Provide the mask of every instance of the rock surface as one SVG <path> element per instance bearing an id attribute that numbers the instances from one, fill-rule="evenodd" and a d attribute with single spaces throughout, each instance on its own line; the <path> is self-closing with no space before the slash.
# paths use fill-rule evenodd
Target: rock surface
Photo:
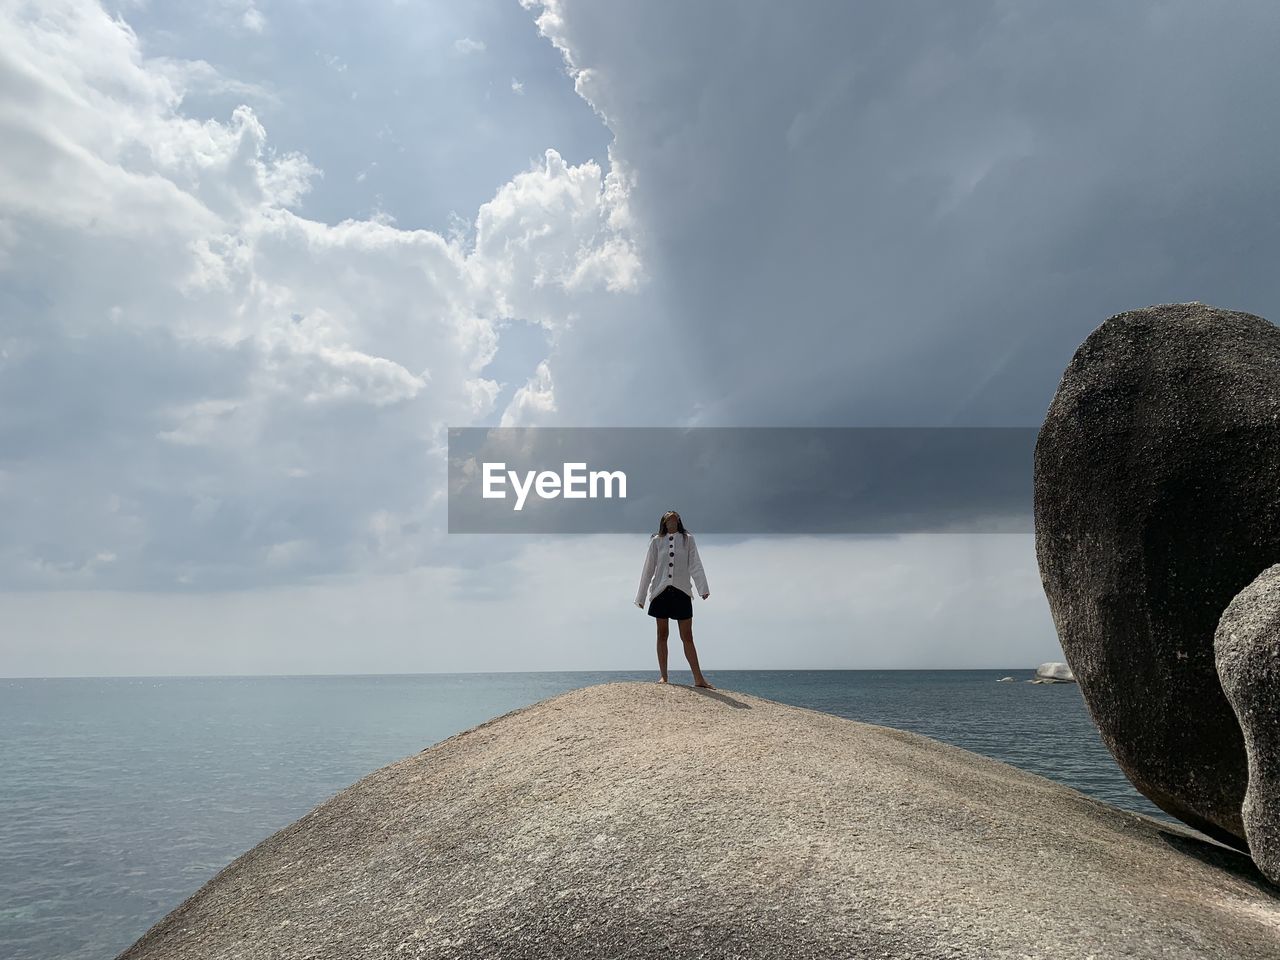
<path id="1" fill-rule="evenodd" d="M 1243 822 L 1252 855 L 1261 872 L 1280 885 L 1280 562 L 1266 570 L 1230 602 L 1221 618 L 1215 636 L 1215 654 L 1220 681 L 1243 731 L 1248 761 L 1248 784 L 1242 809 Z"/>
<path id="2" fill-rule="evenodd" d="M 121 955 L 128 960 L 191 960 L 209 958 L 616 958 L 1038 958 L 1269 958 L 1280 956 L 1280 894 L 1244 855 L 1182 827 L 1126 812 L 1035 775 L 935 740 L 737 693 L 644 682 L 584 687 L 499 717 L 368 775 L 234 861 Z"/>
<path id="3" fill-rule="evenodd" d="M 1074 682 L 1075 678 L 1069 665 L 1064 662 L 1047 662 L 1039 665 L 1035 672 L 1037 679 L 1059 682 Z"/>
<path id="4" fill-rule="evenodd" d="M 1034 500 L 1036 548 L 1040 572 L 1061 645 L 1103 740 L 1133 784 L 1162 809 L 1222 841 L 1247 849 L 1241 810 L 1248 778 L 1244 737 L 1218 680 L 1212 639 L 1220 616 L 1232 598 L 1280 555 L 1280 329 L 1261 317 L 1192 303 L 1150 307 L 1114 316 L 1097 327 L 1077 350 L 1062 378 L 1038 436 L 1034 456 Z"/>

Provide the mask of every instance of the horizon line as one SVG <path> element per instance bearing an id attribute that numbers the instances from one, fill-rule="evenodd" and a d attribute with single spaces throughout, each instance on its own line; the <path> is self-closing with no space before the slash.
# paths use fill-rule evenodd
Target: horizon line
<path id="1" fill-rule="evenodd" d="M 555 670 L 423 671 L 392 673 L 343 673 L 175 674 L 139 675 L 131 674 L 109 675 L 0 676 L 0 681 L 17 680 L 118 679 L 151 680 L 188 679 L 314 679 L 455 676 L 479 676 L 549 674 L 655 673 L 655 668 L 611 668 L 604 669 Z M 1031 667 L 880 667 L 875 668 L 835 667 L 789 667 L 753 668 L 749 667 L 719 668 L 716 673 L 870 672 L 1029 672 L 1034 675 L 1038 665 Z M 669 673 L 692 673 L 688 669 L 682 670 L 671 669 Z"/>

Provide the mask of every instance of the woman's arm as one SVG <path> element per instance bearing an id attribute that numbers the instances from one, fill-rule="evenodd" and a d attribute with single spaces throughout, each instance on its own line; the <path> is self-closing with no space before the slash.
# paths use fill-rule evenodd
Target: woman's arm
<path id="1" fill-rule="evenodd" d="M 694 536 L 689 533 L 689 567 L 690 573 L 698 589 L 700 595 L 709 594 L 709 589 L 702 563 Z"/>
<path id="2" fill-rule="evenodd" d="M 657 539 L 653 537 L 650 541 L 647 551 L 640 582 L 635 602 L 638 605 L 643 605 L 647 588 L 656 567 L 657 545 Z"/>

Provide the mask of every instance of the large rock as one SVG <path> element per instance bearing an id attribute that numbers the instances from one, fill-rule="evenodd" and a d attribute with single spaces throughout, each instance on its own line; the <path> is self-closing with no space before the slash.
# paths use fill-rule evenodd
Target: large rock
<path id="1" fill-rule="evenodd" d="M 1222 686 L 1244 734 L 1248 766 L 1248 784 L 1242 809 L 1244 828 L 1255 864 L 1273 881 L 1280 884 L 1280 562 L 1266 570 L 1230 602 L 1222 616 L 1215 635 L 1216 662 Z"/>
<path id="2" fill-rule="evenodd" d="M 1246 856 L 1184 828 L 1123 811 L 997 761 L 911 733 L 865 724 L 733 692 L 643 683 L 615 683 L 576 690 L 501 717 L 376 771 L 234 861 L 121 955 L 128 960 L 471 958 L 963 958 L 1230 957 L 1274 960 L 1280 947 L 1280 888 L 1270 887 Z"/>
<path id="3" fill-rule="evenodd" d="M 1263 318 L 1193 303 L 1149 307 L 1111 317 L 1088 336 L 1067 366 L 1037 439 L 1034 457 L 1034 507 L 1037 559 L 1059 640 L 1102 738 L 1132 783 L 1162 809 L 1222 841 L 1246 848 L 1241 809 L 1248 777 L 1242 732 L 1218 681 L 1212 640 L 1219 618 L 1230 600 L 1280 554 L 1280 330 Z"/>

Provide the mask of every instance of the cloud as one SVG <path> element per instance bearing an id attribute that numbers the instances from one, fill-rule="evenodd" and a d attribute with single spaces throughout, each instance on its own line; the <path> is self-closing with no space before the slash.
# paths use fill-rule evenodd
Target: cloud
<path id="1" fill-rule="evenodd" d="M 1261 1 L 1236 5 L 1226 15 L 1186 0 L 1150 5 L 1078 4 L 983 2 L 954 8 L 899 4 L 836 4 L 780 19 L 774 7 L 753 1 L 722 18 L 665 0 L 640 6 L 610 0 L 522 0 L 543 34 L 560 49 L 576 88 L 614 132 L 610 161 L 636 177 L 628 205 L 663 314 L 651 324 L 651 337 L 678 344 L 700 389 L 699 421 L 710 424 L 1037 425 L 1074 347 L 1107 315 L 1152 303 L 1196 299 L 1277 317 L 1280 281 L 1267 264 L 1280 243 L 1280 227 L 1259 199 L 1276 195 L 1280 129 L 1257 122 L 1280 69 L 1268 53 L 1280 40 L 1280 15 Z M 564 390 L 600 344 L 576 344 L 556 375 Z"/>
<path id="2" fill-rule="evenodd" d="M 177 95 L 179 104 L 192 94 L 210 95 L 225 94 L 242 97 L 261 105 L 280 107 L 284 105 L 279 94 L 265 86 L 227 76 L 205 60 L 185 60 L 166 57 L 154 57 L 145 59 L 148 71 L 167 79 Z"/>
<path id="3" fill-rule="evenodd" d="M 215 9 L 218 18 L 240 30 L 260 35 L 265 32 L 268 25 L 265 15 L 257 8 L 254 0 L 219 0 Z"/>
<path id="4" fill-rule="evenodd" d="M 144 58 L 133 30 L 94 4 L 62 0 L 33 11 L 10 9 L 0 15 L 6 42 L 0 52 L 0 135 L 8 147 L 0 172 L 0 304 L 0 465 L 5 518 L 0 521 L 0 578 L 9 588 L 217 589 L 288 582 L 342 571 L 395 569 L 439 558 L 444 429 L 492 408 L 498 392 L 483 370 L 500 348 L 500 324 L 514 316 L 557 331 L 571 315 L 638 287 L 643 277 L 626 232 L 626 187 L 592 162 L 569 164 L 551 149 L 477 211 L 472 237 L 398 228 L 389 213 L 324 225 L 295 212 L 322 171 L 300 152 L 276 150 L 257 111 L 242 103 L 224 120 L 196 121 L 182 115 L 183 95 L 198 84 L 250 91 L 205 65 Z M 531 419 L 555 411 L 550 358 L 525 369 L 531 385 L 497 416 Z"/>
<path id="5" fill-rule="evenodd" d="M 251 5 L 244 12 L 241 21 L 245 28 L 256 33 L 262 33 L 266 26 L 266 20 L 263 14 L 257 9 Z"/>
<path id="6" fill-rule="evenodd" d="M 524 93 L 524 85 L 518 80 L 512 77 L 511 84 L 511 88 L 514 93 L 522 96 Z"/>
<path id="7" fill-rule="evenodd" d="M 454 47 L 457 52 L 464 55 L 483 52 L 487 49 L 484 41 L 464 37 L 459 39 L 455 40 Z"/>
<path id="8" fill-rule="evenodd" d="M 338 73 L 345 73 L 348 69 L 348 65 L 338 56 L 331 54 L 322 54 L 317 49 L 316 53 L 325 63 L 329 68 Z"/>
<path id="9" fill-rule="evenodd" d="M 553 383 L 550 370 L 545 361 L 538 365 L 536 373 L 527 383 L 518 390 L 512 402 L 504 413 L 499 425 L 503 427 L 519 427 L 535 425 L 543 419 L 542 415 L 556 411 Z"/>
<path id="10" fill-rule="evenodd" d="M 566 300 L 555 291 L 576 291 L 585 281 L 614 291 L 638 289 L 646 279 L 626 231 L 630 224 L 627 183 L 617 170 L 604 175 L 599 165 L 591 160 L 573 168 L 553 149 L 546 150 L 542 163 L 515 176 L 481 207 L 476 220 L 475 257 L 472 262 L 474 282 L 495 292 L 499 314 L 522 317 L 553 329 L 566 323 Z M 570 230 L 548 230 L 548 220 L 570 224 Z"/>

